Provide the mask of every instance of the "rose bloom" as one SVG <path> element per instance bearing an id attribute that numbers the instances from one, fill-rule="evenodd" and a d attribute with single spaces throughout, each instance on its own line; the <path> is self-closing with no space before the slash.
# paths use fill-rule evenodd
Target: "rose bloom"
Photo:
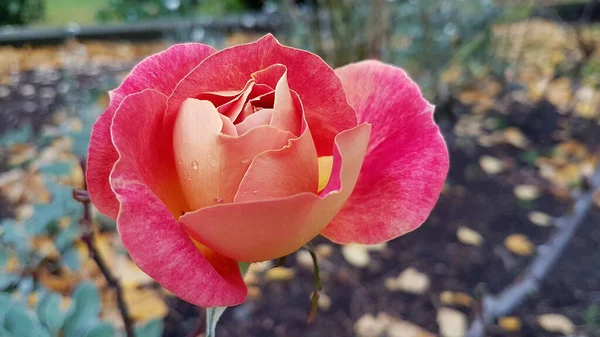
<path id="1" fill-rule="evenodd" d="M 217 51 L 210 46 L 194 43 L 176 45 L 143 61 L 135 67 L 119 88 L 110 93 L 110 104 L 94 125 L 88 157 L 87 182 L 91 200 L 100 211 L 116 220 L 124 245 L 137 265 L 172 293 L 189 302 L 204 307 L 236 305 L 244 301 L 247 291 L 237 261 L 256 262 L 278 258 L 294 252 L 319 234 L 336 243 L 376 244 L 392 239 L 413 230 L 425 221 L 439 196 L 449 165 L 447 149 L 433 118 L 434 107 L 423 98 L 417 85 L 400 69 L 375 61 L 366 61 L 348 65 L 334 70 L 315 54 L 282 45 L 270 34 L 257 41 Z"/>

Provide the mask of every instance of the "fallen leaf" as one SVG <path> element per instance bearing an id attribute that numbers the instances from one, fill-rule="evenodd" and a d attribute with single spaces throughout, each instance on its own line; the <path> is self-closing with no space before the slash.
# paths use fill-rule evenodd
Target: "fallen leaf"
<path id="1" fill-rule="evenodd" d="M 504 167 L 503 162 L 499 159 L 495 157 L 489 156 L 483 156 L 479 159 L 479 163 L 483 171 L 487 173 L 487 174 L 494 175 L 499 173 L 503 171 Z"/>
<path id="2" fill-rule="evenodd" d="M 440 303 L 447 305 L 455 305 L 459 306 L 470 307 L 473 301 L 472 297 L 465 293 L 461 292 L 443 291 L 440 295 Z"/>
<path id="3" fill-rule="evenodd" d="M 526 148 L 529 142 L 528 141 L 524 134 L 518 129 L 514 127 L 511 127 L 504 129 L 504 133 L 503 131 L 505 141 L 510 144 L 518 148 Z"/>
<path id="4" fill-rule="evenodd" d="M 507 249 L 512 252 L 518 255 L 523 256 L 528 256 L 532 255 L 535 249 L 535 245 L 530 241 L 528 237 L 522 234 L 511 234 L 505 239 L 504 244 Z"/>
<path id="5" fill-rule="evenodd" d="M 296 259 L 299 265 L 305 268 L 310 270 L 314 269 L 313 260 L 311 255 L 309 251 L 305 250 L 300 250 L 294 255 L 296 255 Z"/>
<path id="6" fill-rule="evenodd" d="M 352 265 L 360 268 L 365 267 L 369 264 L 370 258 L 369 253 L 366 246 L 358 244 L 350 244 L 342 247 L 342 254 L 345 260 Z"/>
<path id="7" fill-rule="evenodd" d="M 330 257 L 333 252 L 333 248 L 331 245 L 327 244 L 320 244 L 315 247 L 315 253 L 316 253 L 318 257 L 326 258 Z"/>
<path id="8" fill-rule="evenodd" d="M 573 322 L 567 317 L 561 314 L 550 313 L 538 316 L 537 320 L 539 325 L 545 330 L 549 332 L 560 333 L 567 335 L 573 335 L 575 331 L 575 326 Z"/>
<path id="9" fill-rule="evenodd" d="M 390 278 L 386 279 L 385 284 L 386 288 L 391 291 L 403 291 L 408 293 L 417 294 L 423 294 L 429 289 L 430 283 L 429 277 L 425 274 L 420 272 L 414 268 L 410 267 L 401 272 L 397 278 Z"/>
<path id="10" fill-rule="evenodd" d="M 516 197 L 521 200 L 528 201 L 534 200 L 540 197 L 540 192 L 539 188 L 533 185 L 529 185 L 523 184 L 515 186 L 514 190 L 513 190 Z"/>
<path id="11" fill-rule="evenodd" d="M 508 332 L 512 332 L 519 331 L 521 328 L 521 320 L 517 317 L 511 316 L 507 316 L 509 317 L 500 317 L 498 321 L 499 326 L 504 330 Z"/>
<path id="12" fill-rule="evenodd" d="M 537 211 L 533 211 L 528 214 L 528 219 L 534 224 L 538 226 L 545 227 L 547 227 L 551 225 L 552 221 L 552 217 L 545 213 Z"/>
<path id="13" fill-rule="evenodd" d="M 477 232 L 467 227 L 461 226 L 460 226 L 457 231 L 457 237 L 459 240 L 461 242 L 468 245 L 479 246 L 483 243 L 483 237 Z"/>
<path id="14" fill-rule="evenodd" d="M 324 311 L 326 311 L 330 309 L 331 305 L 331 301 L 330 297 L 326 294 L 322 292 L 319 295 L 318 304 L 319 308 Z"/>
<path id="15" fill-rule="evenodd" d="M 467 323 L 466 315 L 461 312 L 454 309 L 449 308 L 445 307 L 441 307 L 437 312 L 436 320 L 438 324 L 441 336 L 446 337 L 462 337 L 465 335 Z"/>
<path id="16" fill-rule="evenodd" d="M 376 317 L 371 314 L 366 314 L 359 318 L 354 325 L 354 329 L 358 337 L 380 337 L 387 329 L 392 319 L 386 314 L 381 313 Z"/>
<path id="17" fill-rule="evenodd" d="M 276 267 L 267 271 L 266 276 L 265 274 L 265 279 L 271 281 L 285 281 L 293 279 L 295 275 L 295 271 L 293 268 L 281 267 Z"/>
<path id="18" fill-rule="evenodd" d="M 43 236 L 32 237 L 32 245 L 36 252 L 42 256 L 53 260 L 57 260 L 60 256 L 60 254 L 55 246 L 52 238 Z"/>
<path id="19" fill-rule="evenodd" d="M 132 318 L 137 321 L 144 321 L 157 318 L 164 318 L 168 312 L 168 308 L 163 299 L 153 289 L 124 289 L 124 300 L 129 309 Z"/>

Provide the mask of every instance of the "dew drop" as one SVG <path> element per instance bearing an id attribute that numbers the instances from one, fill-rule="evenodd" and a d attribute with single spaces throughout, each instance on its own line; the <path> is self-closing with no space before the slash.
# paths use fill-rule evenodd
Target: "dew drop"
<path id="1" fill-rule="evenodd" d="M 192 161 L 192 167 L 194 170 L 198 170 L 199 169 L 199 165 L 197 161 Z"/>
<path id="2" fill-rule="evenodd" d="M 257 189 L 253 189 L 252 192 L 253 194 L 257 194 L 258 192 L 258 190 Z"/>
<path id="3" fill-rule="evenodd" d="M 245 164 L 249 162 L 250 161 L 248 157 L 244 157 L 241 159 L 241 163 Z"/>
<path id="4" fill-rule="evenodd" d="M 183 164 L 183 160 L 181 158 L 179 161 L 180 166 L 181 165 Z"/>
<path id="5" fill-rule="evenodd" d="M 215 203 L 219 204 L 223 202 L 223 199 L 220 197 L 218 197 L 214 199 Z"/>

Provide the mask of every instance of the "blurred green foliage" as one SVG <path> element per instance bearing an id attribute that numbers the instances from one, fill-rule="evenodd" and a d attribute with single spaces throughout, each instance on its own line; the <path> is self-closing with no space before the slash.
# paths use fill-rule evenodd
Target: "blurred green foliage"
<path id="1" fill-rule="evenodd" d="M 109 4 L 97 13 L 97 18 L 101 21 L 135 21 L 159 18 L 165 18 L 187 16 L 192 16 L 200 14 L 215 16 L 241 11 L 245 9 L 243 1 L 237 0 L 110 0 Z"/>
<path id="2" fill-rule="evenodd" d="M 496 39 L 492 39 L 492 28 L 495 23 L 513 21 L 530 16 L 532 5 L 502 6 L 491 0 L 375 0 L 371 1 L 351 0 L 310 0 L 301 5 L 291 0 L 283 1 L 285 11 L 295 18 L 294 41 L 313 50 L 335 67 L 367 58 L 377 58 L 403 67 L 418 81 L 428 96 L 440 96 L 440 75 L 453 64 L 460 64 L 465 82 L 473 81 L 490 72 L 501 74 L 507 64 L 496 58 L 497 48 L 503 48 Z"/>
<path id="3" fill-rule="evenodd" d="M 0 3 L 0 25 L 20 25 L 39 20 L 43 17 L 44 14 L 45 0 L 2 0 Z"/>

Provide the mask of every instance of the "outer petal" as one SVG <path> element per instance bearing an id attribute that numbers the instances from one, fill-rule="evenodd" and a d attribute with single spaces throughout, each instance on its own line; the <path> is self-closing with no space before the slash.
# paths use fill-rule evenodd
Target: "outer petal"
<path id="1" fill-rule="evenodd" d="M 173 215 L 187 208 L 181 194 L 175 171 L 172 146 L 169 141 L 172 136 L 172 130 L 162 129 L 163 116 L 159 112 L 166 110 L 166 96 L 154 90 L 145 91 L 127 96 L 115 113 L 111 129 L 113 143 L 119 156 L 110 177 L 110 184 L 120 204 L 120 211 L 117 217 L 118 229 L 126 248 L 137 265 L 166 288 L 183 299 L 194 304 L 206 307 L 240 304 L 244 299 L 247 291 L 235 261 L 202 247 L 203 252 L 196 246 Z"/>
<path id="2" fill-rule="evenodd" d="M 319 155 L 331 155 L 334 137 L 340 132 L 357 126 L 356 113 L 348 103 L 339 80 L 331 68 L 318 56 L 309 52 L 293 48 L 282 46 L 273 36 L 269 34 L 254 43 L 239 45 L 219 51 L 206 59 L 187 76 L 182 80 L 169 99 L 169 114 L 175 114 L 180 104 L 187 98 L 194 97 L 205 91 L 238 90 L 243 87 L 252 74 L 275 64 L 281 64 L 287 67 L 289 87 L 300 95 L 306 112 L 306 117 L 314 137 Z"/>
<path id="3" fill-rule="evenodd" d="M 292 253 L 320 233 L 342 207 L 352 192 L 359 172 L 369 139 L 370 124 L 362 124 L 353 129 L 344 131 L 336 137 L 332 178 L 321 197 L 308 191 L 284 198 L 216 205 L 185 214 L 180 220 L 195 239 L 213 250 L 237 260 L 251 262 L 268 260 Z"/>
<path id="4" fill-rule="evenodd" d="M 93 203 L 101 212 L 113 218 L 117 215 L 119 208 L 117 200 L 109 185 L 109 176 L 118 155 L 111 141 L 110 127 L 114 113 L 123 100 L 125 96 L 149 88 L 154 89 L 168 96 L 180 80 L 184 76 L 208 56 L 216 51 L 214 48 L 201 44 L 191 43 L 176 45 L 162 52 L 149 57 L 137 65 L 124 81 L 120 87 L 110 93 L 110 102 L 108 107 L 95 124 L 92 131 L 88 156 L 87 168 L 88 172 L 86 176 L 88 189 Z"/>
<path id="5" fill-rule="evenodd" d="M 449 157 L 443 138 L 433 119 L 433 107 L 422 96 L 417 85 L 409 79 L 401 69 L 375 61 L 364 61 L 337 69 L 336 72 L 342 81 L 350 102 L 357 112 L 361 122 L 368 122 L 374 125 L 366 157 L 355 190 L 346 205 L 322 234 L 337 243 L 347 243 L 354 242 L 372 244 L 389 240 L 413 230 L 424 222 L 437 201 L 449 167 Z"/>

